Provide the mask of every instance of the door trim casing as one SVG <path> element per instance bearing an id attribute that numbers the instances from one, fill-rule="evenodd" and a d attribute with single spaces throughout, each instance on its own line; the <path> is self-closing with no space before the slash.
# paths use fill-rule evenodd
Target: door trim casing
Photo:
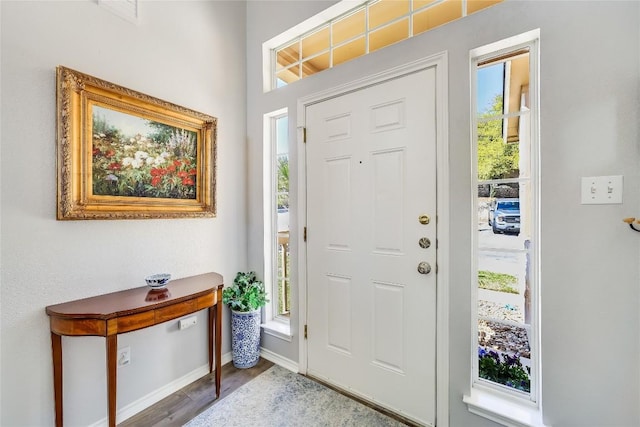
<path id="1" fill-rule="evenodd" d="M 449 302 L 450 298 L 449 273 L 450 269 L 449 242 L 449 217 L 450 211 L 449 178 L 448 101 L 448 53 L 445 51 L 341 85 L 300 98 L 297 103 L 297 140 L 299 159 L 306 159 L 306 147 L 304 141 L 304 129 L 306 125 L 306 107 L 321 102 L 386 81 L 426 69 L 436 68 L 436 151 L 437 155 L 436 188 L 436 227 L 437 231 L 436 294 L 436 423 L 437 427 L 449 427 Z M 298 265 L 299 322 L 298 331 L 304 331 L 307 323 L 307 250 L 303 232 L 298 232 L 298 243 L 299 250 Z M 307 206 L 306 160 L 299 162 L 298 173 L 298 182 L 299 218 L 305 221 L 300 223 L 301 227 L 306 226 Z M 301 374 L 307 374 L 307 342 L 304 336 L 300 336 L 298 369 Z"/>

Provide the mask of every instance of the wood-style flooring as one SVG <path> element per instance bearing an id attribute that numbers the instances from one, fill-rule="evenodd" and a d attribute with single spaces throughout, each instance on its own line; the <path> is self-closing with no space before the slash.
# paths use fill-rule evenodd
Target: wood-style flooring
<path id="1" fill-rule="evenodd" d="M 118 427 L 180 427 L 206 409 L 220 401 L 215 399 L 215 385 L 214 374 L 212 373 L 196 381 L 121 423 Z M 261 358 L 255 367 L 247 369 L 236 369 L 231 362 L 222 367 L 221 376 L 221 390 L 220 399 L 224 398 L 244 384 L 248 382 L 271 367 L 273 363 Z M 320 381 L 310 378 L 334 390 L 390 417 L 408 426 L 416 426 L 415 424 L 395 414 Z"/>
<path id="2" fill-rule="evenodd" d="M 181 426 L 209 407 L 216 404 L 214 374 L 212 373 L 196 381 L 121 423 L 118 427 L 156 427 Z M 221 376 L 221 388 L 220 399 L 227 396 L 241 386 L 271 367 L 273 363 L 261 358 L 259 362 L 255 367 L 247 369 L 236 369 L 231 362 L 222 367 Z"/>

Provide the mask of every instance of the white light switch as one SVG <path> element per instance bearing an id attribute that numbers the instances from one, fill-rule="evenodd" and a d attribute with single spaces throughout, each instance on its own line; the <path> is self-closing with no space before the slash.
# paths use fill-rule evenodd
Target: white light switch
<path id="1" fill-rule="evenodd" d="M 623 176 L 617 176 L 582 177 L 581 200 L 582 204 L 622 204 L 623 180 Z"/>

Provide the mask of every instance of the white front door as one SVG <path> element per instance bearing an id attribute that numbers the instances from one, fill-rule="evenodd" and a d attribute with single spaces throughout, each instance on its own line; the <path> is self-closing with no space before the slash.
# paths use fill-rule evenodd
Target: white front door
<path id="1" fill-rule="evenodd" d="M 432 67 L 327 100 L 306 107 L 307 235 L 307 373 L 425 425 L 435 425 L 436 391 L 436 69 Z M 429 273 L 417 271 L 420 263 L 432 269 Z M 428 223 L 421 223 L 420 216 L 429 217 Z"/>

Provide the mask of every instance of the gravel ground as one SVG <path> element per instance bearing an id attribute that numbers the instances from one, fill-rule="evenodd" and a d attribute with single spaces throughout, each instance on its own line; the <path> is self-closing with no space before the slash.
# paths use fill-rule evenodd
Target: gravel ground
<path id="1" fill-rule="evenodd" d="M 506 320 L 524 324 L 524 316 L 521 310 L 516 306 L 512 306 L 508 304 L 500 304 L 493 302 L 483 300 L 479 300 L 478 305 L 478 312 L 479 316 L 502 320 Z"/>
<path id="2" fill-rule="evenodd" d="M 478 339 L 479 345 L 492 348 L 504 352 L 512 353 L 520 352 L 520 357 L 530 358 L 530 348 L 527 333 L 525 327 L 514 326 L 502 323 L 498 320 L 504 320 L 520 323 L 524 323 L 524 318 L 522 313 L 518 307 L 514 307 L 507 305 L 502 305 L 487 301 L 479 301 L 478 312 L 479 316 L 495 319 L 499 321 L 481 320 L 479 320 L 478 327 Z"/>

